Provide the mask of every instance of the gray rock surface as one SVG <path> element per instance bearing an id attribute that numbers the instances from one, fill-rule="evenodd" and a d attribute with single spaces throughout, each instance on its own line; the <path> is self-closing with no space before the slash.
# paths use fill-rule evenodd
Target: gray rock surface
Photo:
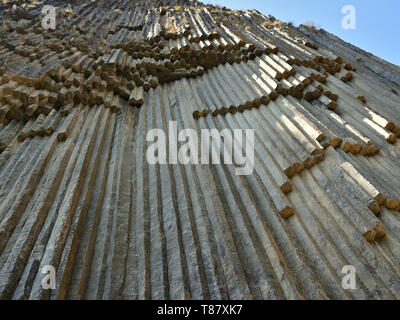
<path id="1" fill-rule="evenodd" d="M 0 299 L 400 299 L 400 146 L 400 68 L 361 50 L 324 31 L 304 26 L 296 28 L 253 10 L 234 11 L 187 0 L 49 1 L 45 3 L 57 7 L 57 27 L 54 31 L 41 29 L 41 3 L 22 7 L 20 1 L 0 5 L 0 133 Z M 253 175 L 237 176 L 234 165 L 149 164 L 146 159 L 148 131 L 157 127 L 168 132 L 169 121 L 176 121 L 178 129 L 254 129 L 255 165 Z M 348 291 L 342 287 L 342 267 L 353 264 L 357 271 L 357 289 Z M 44 289 L 42 269 L 49 264 L 55 268 L 56 289 Z"/>

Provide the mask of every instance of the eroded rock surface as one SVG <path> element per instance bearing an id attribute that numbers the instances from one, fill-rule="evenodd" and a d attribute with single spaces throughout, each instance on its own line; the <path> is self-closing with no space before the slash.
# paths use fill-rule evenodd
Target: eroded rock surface
<path id="1" fill-rule="evenodd" d="M 234 11 L 187 0 L 141 1 L 126 0 L 80 1 L 3 1 L 0 8 L 0 299 L 400 299 L 400 143 L 400 68 L 357 48 L 324 31 L 304 26 L 297 28 L 252 10 Z M 152 128 L 167 130 L 169 121 L 176 121 L 179 129 L 255 129 L 255 167 L 252 176 L 236 176 L 233 165 L 150 165 L 146 159 L 146 133 Z M 345 290 L 342 286 L 342 267 L 353 265 L 357 271 L 357 290 Z M 41 9 L 45 5 L 55 6 L 57 15 L 55 30 L 43 30 Z M 43 289 L 41 269 L 49 264 L 56 269 L 56 289 Z"/>

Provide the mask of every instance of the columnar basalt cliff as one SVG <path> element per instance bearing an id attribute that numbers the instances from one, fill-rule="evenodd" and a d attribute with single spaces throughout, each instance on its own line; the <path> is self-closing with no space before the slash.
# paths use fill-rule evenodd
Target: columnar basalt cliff
<path id="1" fill-rule="evenodd" d="M 187 0 L 133 0 L 73 1 L 50 0 L 46 1 L 4 1 L 0 6 L 0 299 L 400 299 L 400 293 L 400 129 L 400 68 L 361 50 L 324 31 L 305 26 L 297 28 L 254 10 L 236 11 Z M 146 133 L 155 127 L 167 131 L 169 121 L 176 121 L 179 129 L 255 129 L 253 175 L 236 176 L 232 165 L 149 164 L 146 159 Z M 348 264 L 357 270 L 357 289 L 347 291 L 342 285 L 342 268 Z M 43 5 L 54 5 L 57 14 L 55 30 L 42 28 Z M 49 265 L 56 269 L 56 289 L 44 289 L 42 268 Z"/>

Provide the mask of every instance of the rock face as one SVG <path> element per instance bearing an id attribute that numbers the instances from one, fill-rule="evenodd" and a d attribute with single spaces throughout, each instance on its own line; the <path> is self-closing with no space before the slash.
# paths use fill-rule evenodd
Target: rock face
<path id="1" fill-rule="evenodd" d="M 296 28 L 252 10 L 241 12 L 185 0 L 148 1 L 140 0 L 70 1 L 51 0 L 44 3 L 16 1 L 1 4 L 0 56 L 0 299 L 400 299 L 400 143 L 400 68 L 362 51 L 324 31 L 302 26 Z M 169 121 L 176 121 L 179 129 L 255 129 L 254 174 L 246 176 L 235 176 L 233 165 L 149 164 L 146 159 L 146 133 L 155 127 L 167 131 Z M 46 4 L 56 7 L 56 29 L 43 30 L 41 9 Z M 343 266 L 352 265 L 356 271 L 356 289 L 349 290 L 342 286 Z M 55 268 L 56 289 L 47 289 L 42 285 L 45 265 Z"/>

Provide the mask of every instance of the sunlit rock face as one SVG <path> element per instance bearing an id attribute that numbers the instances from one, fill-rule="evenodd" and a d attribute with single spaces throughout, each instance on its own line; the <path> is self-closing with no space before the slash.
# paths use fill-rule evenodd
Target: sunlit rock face
<path id="1" fill-rule="evenodd" d="M 400 68 L 361 50 L 325 31 L 306 26 L 295 27 L 254 10 L 236 11 L 185 0 L 147 1 L 68 1 L 52 0 L 48 1 L 2 1 L 0 12 L 0 299 L 400 299 L 400 143 Z M 254 130 L 254 140 L 245 147 L 254 149 L 252 174 L 236 175 L 237 163 L 186 163 L 171 160 L 171 145 L 176 142 L 176 155 L 183 142 L 177 137 L 184 129 L 223 131 Z M 153 128 L 166 132 L 166 162 L 162 164 L 148 162 L 148 134 Z M 218 148 L 220 138 L 207 145 L 223 158 L 230 149 Z M 168 132 L 171 122 L 176 126 L 176 139 Z"/>

